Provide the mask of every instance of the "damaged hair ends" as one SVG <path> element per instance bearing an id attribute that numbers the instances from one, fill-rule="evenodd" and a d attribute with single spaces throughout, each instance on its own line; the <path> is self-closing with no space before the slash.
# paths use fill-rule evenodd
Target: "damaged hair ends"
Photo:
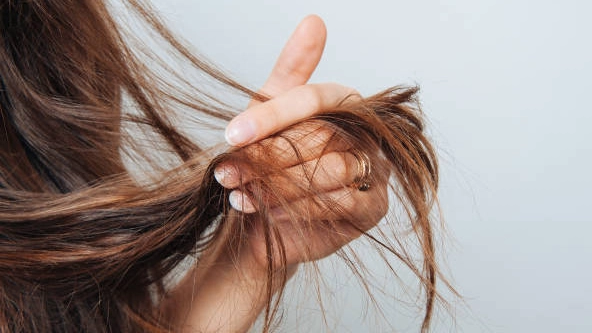
<path id="1" fill-rule="evenodd" d="M 347 224 L 352 231 L 369 238 L 383 252 L 408 266 L 422 285 L 424 310 L 422 331 L 428 331 L 435 303 L 442 298 L 436 288 L 438 280 L 452 290 L 442 275 L 436 259 L 434 210 L 437 206 L 438 167 L 435 152 L 426 135 L 414 88 L 393 88 L 368 98 L 347 98 L 338 106 L 248 147 L 232 149 L 216 156 L 178 127 L 181 108 L 205 119 L 228 121 L 237 111 L 211 94 L 194 87 L 181 71 L 173 68 L 115 21 L 107 2 L 94 0 L 0 1 L 0 221 L 0 332 L 169 332 L 178 329 L 164 315 L 158 304 L 169 292 L 165 279 L 188 255 L 198 256 L 216 245 L 239 249 L 254 224 L 262 229 L 268 280 L 264 331 L 270 331 L 282 295 L 273 295 L 273 284 L 280 278 L 282 291 L 287 279 L 285 238 L 280 229 L 288 223 L 305 229 L 318 228 L 303 209 L 292 204 L 291 197 L 313 198 L 315 209 L 328 211 L 323 226 L 329 241 L 340 241 L 334 226 Z M 368 155 L 373 167 L 367 182 L 374 185 L 389 182 L 408 223 L 404 233 L 394 229 L 381 239 L 367 232 L 370 227 L 344 209 L 339 202 L 314 186 L 315 167 L 303 171 L 311 181 L 302 185 L 278 165 L 271 139 L 285 140 L 288 153 L 301 157 L 308 153 L 298 148 L 297 140 L 322 126 L 332 132 L 323 149 L 343 146 Z M 139 0 L 123 1 L 133 15 L 167 48 L 169 55 L 226 89 L 261 100 L 266 98 L 234 81 L 191 52 L 165 27 L 147 3 Z M 238 163 L 251 171 L 251 178 L 237 187 L 250 195 L 258 209 L 258 214 L 243 214 L 232 209 L 228 201 L 229 191 L 215 182 L 214 167 L 225 162 Z M 150 171 L 135 170 L 129 166 L 130 159 Z M 280 220 L 270 211 L 280 208 L 284 212 Z M 406 244 L 417 245 L 419 260 Z"/>

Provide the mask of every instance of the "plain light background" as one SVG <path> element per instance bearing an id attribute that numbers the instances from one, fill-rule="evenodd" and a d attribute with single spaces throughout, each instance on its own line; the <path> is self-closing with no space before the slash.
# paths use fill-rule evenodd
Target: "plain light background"
<path id="1" fill-rule="evenodd" d="M 428 1 L 369 0 L 365 1 L 323 1 L 219 0 L 215 1 L 153 0 L 172 28 L 241 82 L 256 88 L 263 83 L 285 41 L 299 21 L 308 14 L 315 13 L 324 18 L 328 28 L 328 41 L 324 57 L 311 82 L 333 81 L 354 87 L 366 95 L 396 84 L 418 84 L 421 88 L 421 99 L 429 121 L 429 131 L 438 146 L 442 165 L 442 186 L 440 194 L 445 217 L 454 241 L 449 244 L 448 262 L 455 284 L 465 296 L 471 311 L 458 311 L 456 327 L 449 324 L 436 325 L 435 332 L 592 332 L 592 259 L 590 203 L 592 182 L 591 114 L 592 4 L 587 1 L 468 0 Z M 351 297 L 338 312 L 343 324 L 334 329 L 338 332 L 379 332 L 378 328 L 350 318 L 359 318 L 360 307 Z M 403 322 L 397 326 L 410 333 L 418 329 Z"/>

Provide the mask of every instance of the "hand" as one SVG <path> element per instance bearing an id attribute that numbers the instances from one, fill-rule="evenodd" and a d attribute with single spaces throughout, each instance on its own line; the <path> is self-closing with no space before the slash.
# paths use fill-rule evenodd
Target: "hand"
<path id="1" fill-rule="evenodd" d="M 212 250 L 202 254 L 198 263 L 169 294 L 168 298 L 162 304 L 163 312 L 184 331 L 217 332 L 240 332 L 247 331 L 266 304 L 265 293 L 265 275 L 259 276 L 250 273 L 260 272 L 260 270 L 249 272 L 249 265 L 248 261 L 234 262 L 226 251 L 218 251 L 214 245 Z M 286 44 L 269 78 L 260 92 L 270 96 L 276 96 L 296 86 L 306 83 L 320 60 L 326 40 L 326 29 L 321 19 L 316 16 L 309 16 L 302 21 Z M 247 139 L 251 142 L 268 134 L 273 128 L 261 128 L 256 124 L 252 128 L 257 131 L 254 138 Z M 249 106 L 254 107 L 261 104 L 253 100 Z M 248 115 L 251 111 L 245 111 L 242 116 Z M 246 142 L 232 142 L 236 144 L 245 144 Z M 231 125 L 228 132 L 234 133 Z M 247 125 L 251 120 L 247 116 Z M 236 125 L 237 121 L 231 123 Z"/>
<path id="2" fill-rule="evenodd" d="M 260 143 L 271 146 L 276 155 L 274 160 L 290 174 L 294 175 L 295 182 L 306 187 L 309 181 L 302 170 L 317 170 L 312 181 L 315 187 L 325 191 L 325 196 L 338 202 L 349 219 L 357 220 L 355 226 L 347 223 L 329 226 L 322 222 L 327 220 L 327 210 L 314 205 L 311 199 L 294 197 L 291 206 L 307 212 L 308 218 L 319 222 L 313 227 L 291 223 L 284 212 L 276 212 L 275 218 L 287 222 L 280 224 L 280 232 L 285 243 L 287 265 L 294 265 L 304 261 L 319 259 L 331 254 L 373 226 L 385 215 L 388 205 L 386 185 L 389 175 L 384 176 L 380 184 L 374 184 L 372 191 L 364 192 L 343 185 L 352 183 L 358 175 L 358 160 L 349 150 L 348 145 L 338 143 L 325 147 L 333 133 L 329 128 L 298 126 L 282 134 L 288 136 L 297 136 L 302 139 L 294 140 L 297 150 L 302 152 L 303 164 L 286 140 L 267 137 L 320 112 L 336 107 L 346 99 L 360 97 L 356 90 L 337 84 L 318 84 L 300 85 L 308 80 L 318 60 L 312 58 L 321 54 L 304 52 L 298 57 L 282 57 L 297 40 L 291 39 L 262 90 L 271 99 L 263 103 L 252 101 L 249 108 L 231 121 L 226 130 L 226 138 L 229 143 L 256 154 Z M 236 189 L 242 181 L 246 183 L 250 180 L 249 170 L 239 165 L 223 164 L 216 169 L 216 177 L 220 184 L 228 189 Z M 258 265 L 244 265 L 249 268 L 258 267 L 267 268 L 265 241 L 256 225 L 249 239 L 249 245 Z M 230 193 L 230 204 L 237 210 L 253 214 L 258 210 L 246 194 L 237 189 Z M 289 186 L 278 180 L 279 190 L 291 193 Z M 339 216 L 329 216 L 333 220 L 339 220 Z M 314 16 L 308 20 L 317 20 Z M 296 65 L 301 60 L 300 66 Z"/>
<path id="3" fill-rule="evenodd" d="M 342 209 L 342 216 L 327 214 L 329 210 L 325 207 L 317 205 L 314 198 L 288 197 L 291 207 L 306 214 L 302 224 L 292 222 L 285 212 L 275 210 L 274 218 L 284 223 L 277 224 L 285 246 L 287 265 L 293 265 L 305 261 L 316 260 L 331 254 L 376 224 L 385 214 L 388 207 L 387 188 L 388 172 L 377 170 L 372 171 L 377 180 L 370 191 L 362 191 L 346 186 L 352 183 L 359 174 L 357 157 L 349 151 L 351 147 L 347 143 L 334 140 L 327 146 L 334 133 L 330 128 L 308 122 L 294 127 L 281 135 L 291 137 L 295 149 L 285 139 L 276 137 L 268 138 L 244 147 L 248 154 L 257 156 L 262 146 L 272 147 L 274 165 L 285 169 L 290 176 L 290 182 L 278 177 L 276 190 L 287 194 L 299 192 L 293 184 L 304 187 L 311 185 L 324 192 L 323 196 L 337 202 Z M 322 111 L 335 107 L 350 95 L 352 90 L 336 84 L 302 85 L 269 101 L 252 107 L 239 116 L 255 118 L 261 128 L 271 128 L 270 133 Z M 222 165 L 216 170 L 217 178 L 222 185 L 229 189 L 236 189 L 241 182 L 248 183 L 251 178 L 250 171 L 239 163 L 234 165 Z M 252 269 L 256 267 L 267 268 L 267 255 L 261 226 L 266 222 L 255 223 L 249 241 L 256 265 L 246 265 Z M 257 213 L 257 208 L 246 194 L 238 190 L 230 192 L 230 203 L 237 210 L 247 213 Z M 356 224 L 333 222 L 343 219 L 343 214 Z M 308 179 L 306 170 L 314 171 L 312 179 Z M 268 202 L 272 207 L 280 203 Z M 296 155 L 295 150 L 301 152 L 300 156 Z M 275 176 L 271 175 L 272 183 Z M 312 226 L 307 222 L 313 221 Z"/>
<path id="4" fill-rule="evenodd" d="M 190 331 L 208 332 L 213 331 L 240 332 L 248 330 L 267 303 L 265 284 L 267 278 L 264 255 L 264 241 L 258 236 L 258 229 L 254 228 L 248 251 L 240 252 L 255 254 L 251 257 L 234 258 L 224 251 L 217 252 L 215 247 L 201 256 L 199 263 L 172 292 L 169 300 L 163 305 L 167 312 Z M 326 31 L 322 20 L 315 16 L 309 16 L 300 24 L 287 43 L 261 93 L 271 97 L 269 101 L 262 103 L 252 100 L 248 109 L 231 121 L 227 129 L 227 139 L 232 145 L 243 146 L 264 139 L 279 151 L 285 150 L 282 141 L 266 137 L 325 109 L 334 107 L 344 99 L 357 93 L 352 89 L 335 84 L 303 85 L 307 82 L 321 58 L 326 38 Z M 328 195 L 342 202 L 348 213 L 362 221 L 361 228 L 365 230 L 375 224 L 383 214 L 387 204 L 385 188 L 377 185 L 367 192 L 336 186 L 337 183 L 349 184 L 357 171 L 357 164 L 352 154 L 344 152 L 350 147 L 337 145 L 332 146 L 332 151 L 322 150 L 331 133 L 326 127 L 296 129 L 292 134 L 314 131 L 314 136 L 308 136 L 309 140 L 299 140 L 299 149 L 304 152 L 305 163 L 318 163 L 326 172 L 319 172 L 315 182 L 327 191 Z M 290 274 L 295 271 L 298 262 L 315 259 L 307 256 L 301 249 L 306 248 L 318 258 L 328 255 L 360 234 L 346 225 L 340 226 L 336 233 L 344 235 L 333 242 L 326 242 L 321 229 L 310 230 L 288 223 L 280 230 L 287 241 L 286 245 L 289 267 L 285 267 Z M 228 188 L 235 188 L 237 176 L 242 176 L 235 165 L 221 165 L 216 171 L 217 177 L 222 185 Z M 297 175 L 298 161 L 295 156 L 278 154 L 278 162 Z M 236 202 L 248 202 L 243 193 L 235 191 L 231 193 L 236 208 L 243 209 Z M 372 206 L 375 213 L 371 216 L 358 216 L 364 210 L 354 209 L 356 207 Z M 304 198 L 293 198 L 294 206 L 305 207 L 309 204 Z M 307 232 L 307 244 L 301 244 L 303 230 Z M 318 218 L 321 211 L 311 212 Z M 277 220 L 281 219 L 281 212 L 278 212 Z M 234 200 L 245 197 L 245 201 Z"/>

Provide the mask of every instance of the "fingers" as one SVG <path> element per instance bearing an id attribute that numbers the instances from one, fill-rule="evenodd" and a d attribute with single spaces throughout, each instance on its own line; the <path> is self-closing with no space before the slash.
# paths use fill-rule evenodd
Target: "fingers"
<path id="1" fill-rule="evenodd" d="M 373 184 L 372 190 L 362 191 L 351 187 L 347 187 L 332 191 L 323 194 L 321 204 L 318 199 L 305 198 L 294 201 L 290 203 L 290 209 L 295 215 L 295 220 L 308 221 L 333 221 L 334 227 L 338 227 L 345 235 L 358 237 L 361 231 L 367 230 L 374 226 L 378 221 L 386 215 L 388 208 L 387 183 L 381 184 Z M 290 217 L 291 212 L 282 208 L 272 210 L 271 217 L 280 221 L 294 220 Z M 355 225 L 355 230 L 344 231 L 342 225 L 334 223 L 345 220 L 354 221 Z"/>
<path id="2" fill-rule="evenodd" d="M 261 89 L 261 93 L 270 97 L 276 96 L 293 88 L 306 83 L 316 68 L 322 56 L 326 40 L 326 27 L 321 18 L 315 15 L 309 15 L 302 20 L 286 43 L 268 79 Z M 247 137 L 250 131 L 257 131 L 256 127 L 249 126 L 250 121 L 243 121 L 244 126 L 240 125 L 242 120 L 233 121 L 235 129 L 227 130 L 227 142 L 239 141 L 240 135 L 244 137 L 245 133 L 241 134 L 241 126 L 247 128 Z M 275 139 L 279 143 L 274 145 L 283 157 L 279 162 L 287 166 L 290 160 L 294 160 L 295 156 L 285 140 Z M 236 166 L 227 165 L 216 168 L 216 175 L 220 178 L 232 171 L 237 170 Z M 311 156 L 318 155 L 318 149 L 303 149 Z M 249 108 L 261 103 L 255 100 L 251 100 Z M 259 138 L 264 137 L 260 132 Z M 314 140 L 306 140 L 312 143 Z"/>
<path id="3" fill-rule="evenodd" d="M 326 28 L 321 18 L 315 15 L 309 15 L 302 20 L 286 43 L 269 77 L 261 89 L 259 93 L 272 97 L 276 96 L 295 87 L 306 83 L 316 68 L 322 56 L 326 40 Z M 249 107 L 254 106 L 260 102 L 253 100 L 249 103 Z"/>
<path id="4" fill-rule="evenodd" d="M 270 206 L 275 206 L 280 204 L 275 198 L 282 198 L 282 200 L 291 201 L 309 195 L 313 190 L 313 193 L 322 193 L 349 186 L 358 175 L 357 161 L 355 156 L 348 152 L 332 152 L 322 156 L 318 159 L 313 160 L 288 168 L 280 175 L 270 175 L 267 181 L 270 184 L 281 184 L 281 186 L 275 186 L 272 194 L 267 195 L 263 200 Z M 229 199 L 231 206 L 237 210 L 247 213 L 255 213 L 257 209 L 250 198 L 248 194 L 236 189 L 230 195 Z M 228 185 L 228 188 L 235 188 L 239 186 L 241 182 L 247 183 L 254 177 L 254 173 L 244 172 L 240 175 L 246 178 L 240 179 L 237 177 L 225 177 L 223 182 Z"/>
<path id="5" fill-rule="evenodd" d="M 312 160 L 287 168 L 284 174 L 280 175 L 270 175 L 268 181 L 271 184 L 283 184 L 274 189 L 274 194 L 287 200 L 291 200 L 301 197 L 304 189 L 312 189 L 321 193 L 345 187 L 354 182 L 359 173 L 356 156 L 348 152 L 331 152 L 321 156 L 320 158 Z M 254 175 L 252 172 L 246 171 L 239 177 L 237 173 L 231 172 L 230 175 L 225 175 L 223 181 L 220 182 L 224 187 L 232 189 L 238 187 L 241 183 L 248 183 L 253 179 Z M 249 201 L 249 206 L 252 206 L 249 199 L 245 197 L 244 201 Z M 274 204 L 273 200 L 270 204 Z"/>
<path id="6" fill-rule="evenodd" d="M 324 84 L 310 84 L 297 87 L 264 103 L 259 104 L 248 109 L 233 119 L 226 128 L 226 139 L 229 144 L 236 146 L 243 146 L 262 139 L 287 127 L 325 110 L 336 107 L 349 97 L 360 95 L 354 89 L 333 83 Z"/>
<path id="7" fill-rule="evenodd" d="M 387 183 L 383 183 L 366 192 L 359 191 L 355 189 L 347 188 L 327 193 L 324 199 L 337 205 L 329 206 L 309 199 L 305 199 L 291 203 L 291 211 L 278 210 L 272 211 L 271 217 L 275 221 L 273 225 L 281 236 L 284 252 L 289 264 L 315 260 L 328 256 L 363 233 L 376 225 L 385 215 L 388 209 Z M 264 245 L 266 243 L 262 240 L 254 243 L 260 245 L 258 249 L 253 249 L 262 257 L 261 262 L 265 263 L 267 255 Z M 263 238 L 263 223 L 258 223 L 253 231 L 253 238 Z"/>
<path id="8" fill-rule="evenodd" d="M 277 136 L 274 136 L 243 148 L 248 155 L 257 159 L 272 160 L 275 168 L 284 169 L 305 162 L 316 160 L 322 155 L 330 152 L 339 151 L 346 151 L 350 146 L 342 137 L 335 135 L 334 131 L 323 124 L 318 122 L 305 122 L 287 132 Z M 216 167 L 215 174 L 216 178 L 221 185 L 230 189 L 237 187 L 241 182 L 246 183 L 252 179 L 251 175 L 252 173 L 245 164 L 241 166 L 240 161 L 232 163 L 228 162 L 222 163 Z"/>
<path id="9" fill-rule="evenodd" d="M 350 152 L 331 152 L 323 155 L 319 158 L 288 168 L 277 174 L 266 175 L 264 191 L 257 200 L 264 202 L 267 207 L 273 207 L 299 200 L 308 199 L 312 197 L 320 198 L 328 192 L 350 188 L 355 181 L 359 179 L 361 172 L 358 157 Z M 237 210 L 252 214 L 258 210 L 255 204 L 253 193 L 249 188 L 248 193 L 238 190 L 233 190 L 230 195 L 230 204 Z M 375 157 L 373 161 L 369 161 L 369 165 L 373 165 L 371 172 L 363 183 L 368 182 L 372 188 L 376 184 L 387 184 L 390 174 L 379 162 L 379 158 Z M 246 184 L 252 179 L 263 176 L 259 173 L 244 171 L 240 174 L 244 179 L 229 177 L 221 181 L 229 188 L 236 188 L 241 184 Z M 378 190 L 374 190 L 372 194 L 376 194 Z"/>

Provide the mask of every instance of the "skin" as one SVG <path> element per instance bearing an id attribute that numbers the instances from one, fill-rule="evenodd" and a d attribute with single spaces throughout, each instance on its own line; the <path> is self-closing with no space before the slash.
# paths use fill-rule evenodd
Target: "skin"
<path id="1" fill-rule="evenodd" d="M 264 242 L 255 225 L 244 251 L 239 251 L 241 257 L 235 258 L 223 247 L 213 249 L 201 257 L 199 264 L 190 271 L 163 304 L 166 311 L 175 321 L 181 322 L 186 332 L 246 332 L 252 325 L 265 306 L 265 281 L 267 277 Z M 333 107 L 349 96 L 359 96 L 355 90 L 338 84 L 306 84 L 321 59 L 326 39 L 326 29 L 322 19 L 313 15 L 305 18 L 298 26 L 288 41 L 260 92 L 272 98 L 266 102 L 251 101 L 247 109 L 230 122 L 225 132 L 230 145 L 251 147 L 247 144 L 266 139 L 269 135 L 319 112 Z M 370 191 L 359 191 L 354 188 L 344 188 L 343 184 L 351 184 L 358 173 L 357 158 L 347 151 L 347 147 L 337 145 L 328 151 L 319 149 L 327 140 L 330 134 L 327 129 L 319 128 L 305 140 L 298 141 L 301 150 L 308 152 L 304 157 L 305 163 L 320 166 L 318 174 L 312 181 L 325 190 L 326 194 L 342 203 L 347 213 L 358 218 L 361 229 L 370 229 L 385 215 L 388 206 L 386 191 L 386 176 L 382 186 L 373 185 Z M 344 224 L 332 226 L 335 236 L 327 242 L 327 229 L 320 221 L 328 213 L 311 209 L 309 213 L 319 221 L 318 229 L 290 224 L 280 225 L 280 230 L 287 241 L 286 245 L 287 270 L 291 278 L 300 263 L 326 257 L 360 235 L 360 231 Z M 221 165 L 216 171 L 216 176 L 221 185 L 230 189 L 235 189 L 241 176 L 248 180 L 248 172 L 235 165 Z M 235 190 L 230 195 L 230 202 L 236 210 L 257 214 L 256 208 L 245 194 Z M 278 150 L 278 160 L 288 171 L 298 175 L 299 166 L 295 156 L 281 154 L 283 141 L 271 141 Z M 295 205 L 312 207 L 307 198 L 292 198 Z M 283 211 L 272 212 L 281 220 Z M 302 174 L 302 182 L 309 182 Z M 302 239 L 306 239 L 308 243 L 302 245 Z"/>

